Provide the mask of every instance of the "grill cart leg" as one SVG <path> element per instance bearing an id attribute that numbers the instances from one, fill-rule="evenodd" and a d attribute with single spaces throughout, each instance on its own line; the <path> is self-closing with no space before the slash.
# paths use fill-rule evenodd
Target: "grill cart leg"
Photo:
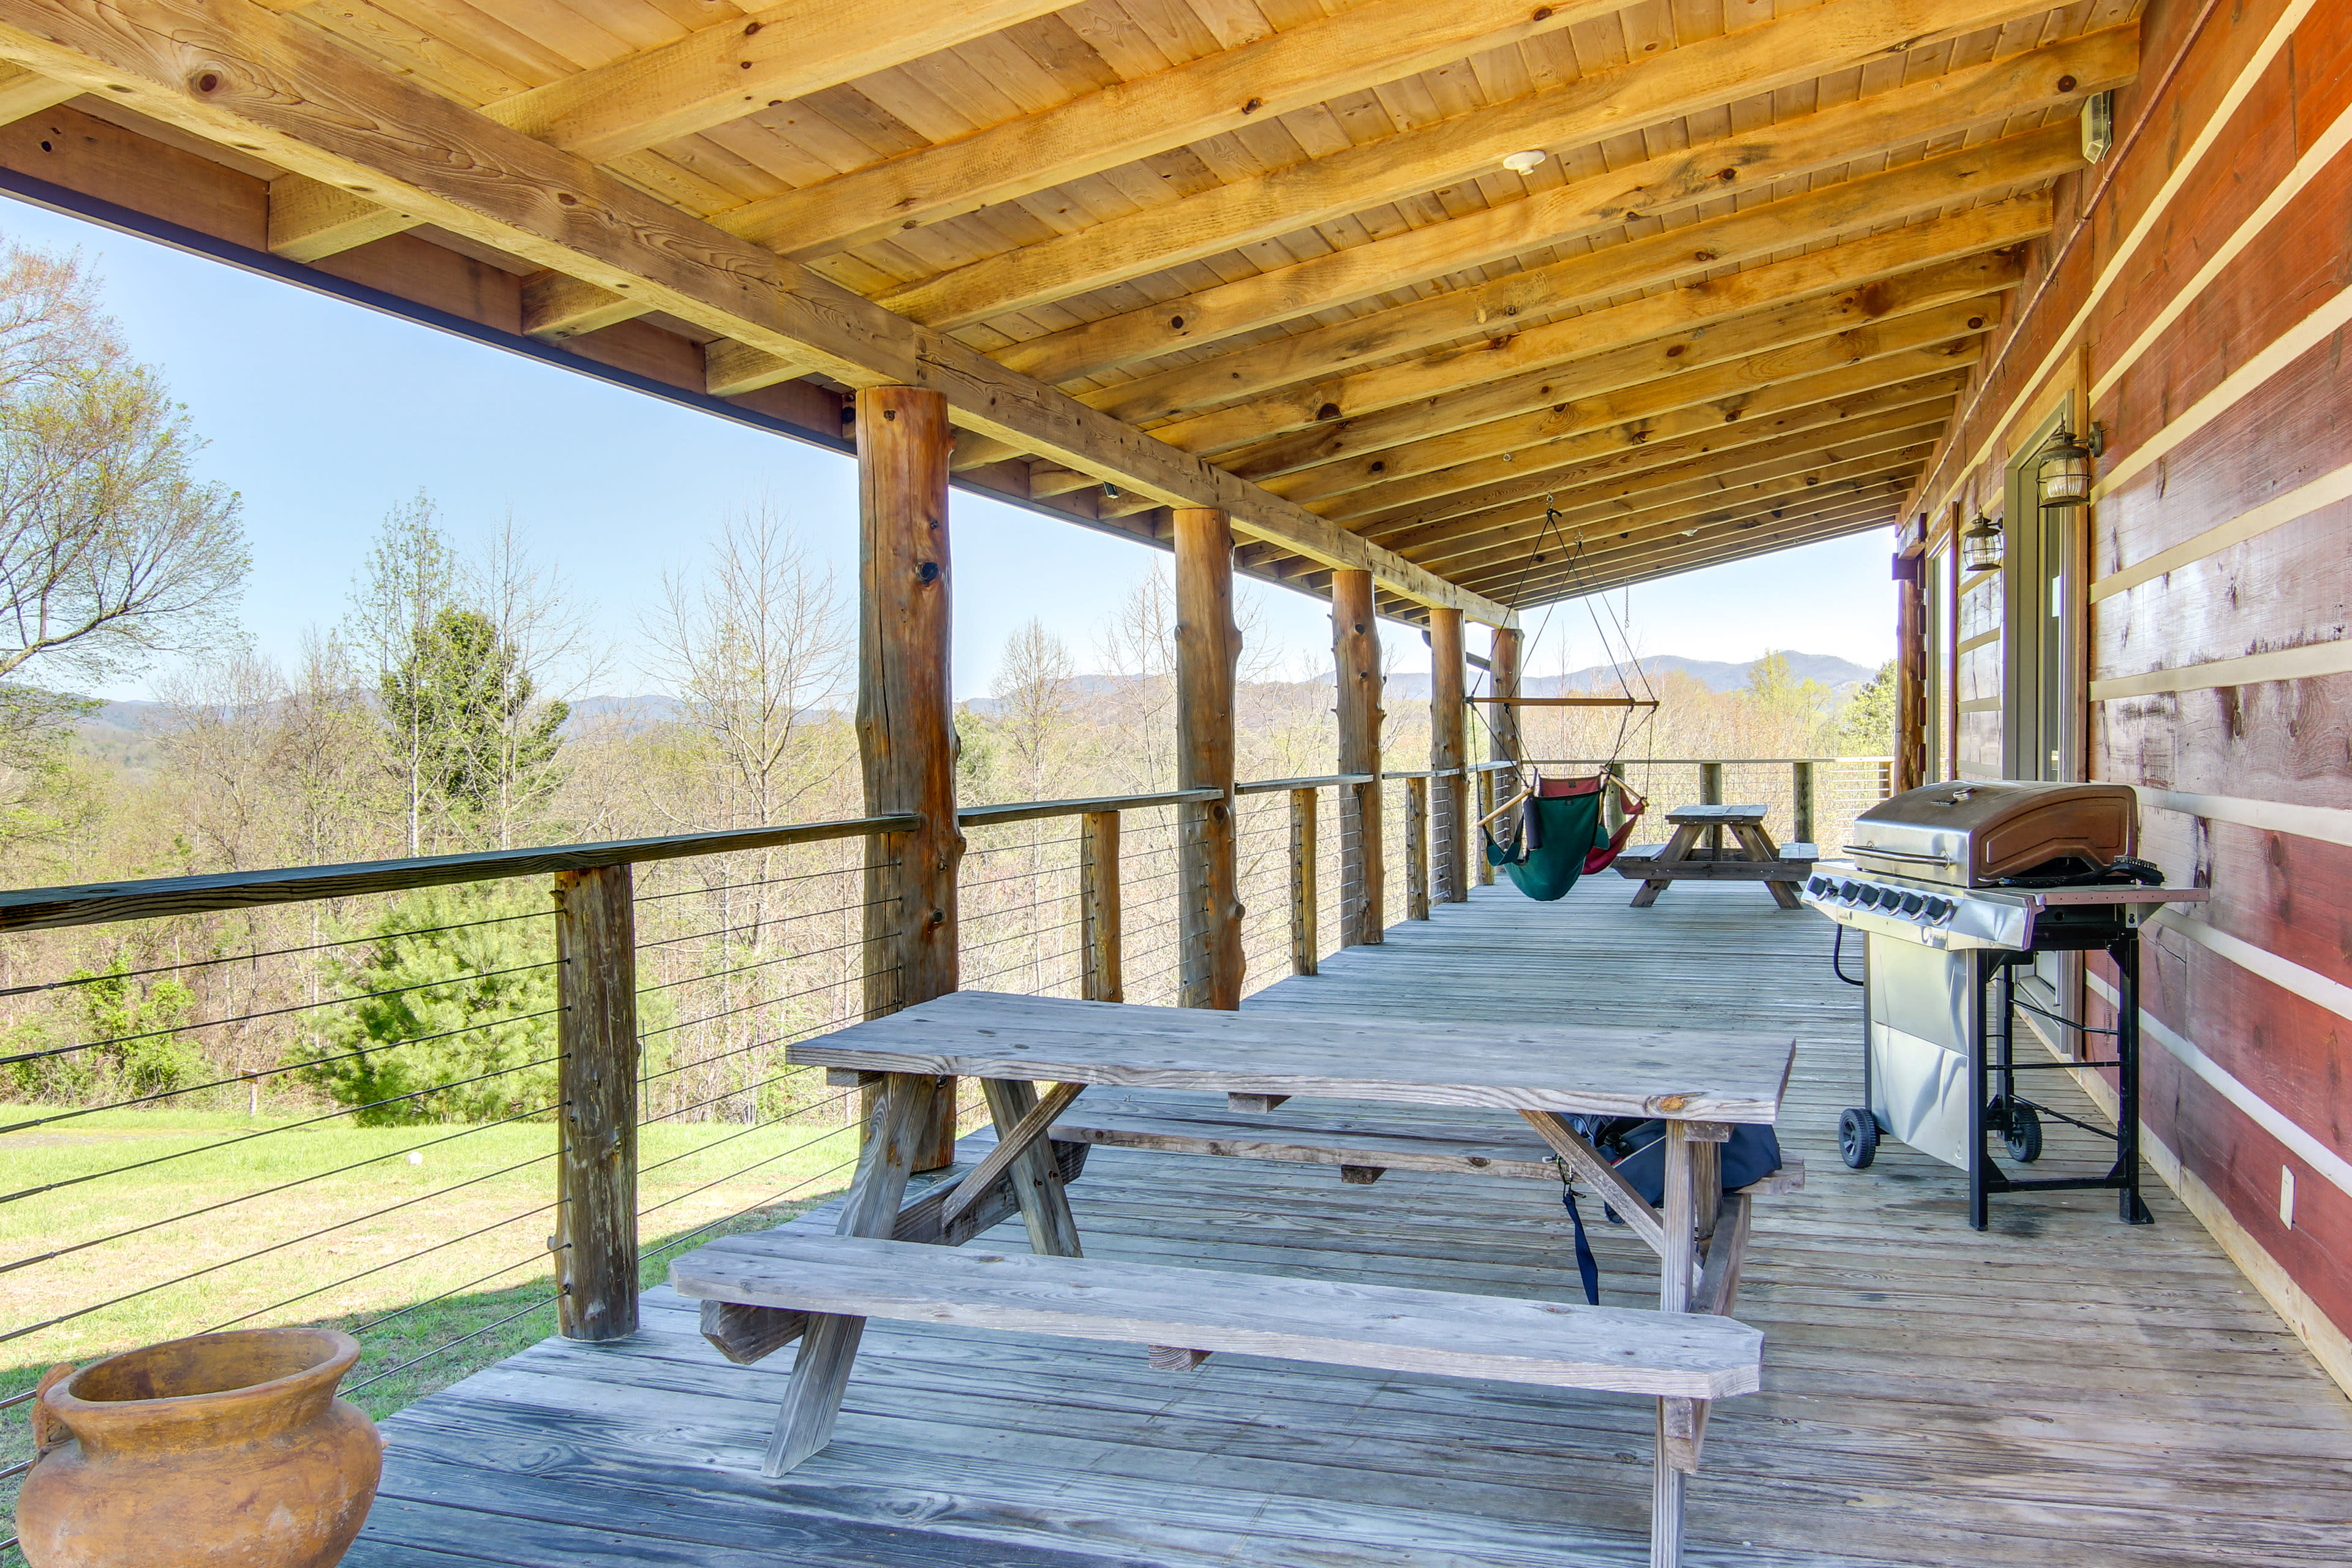
<path id="1" fill-rule="evenodd" d="M 1985 994 L 1988 953 L 1976 952 L 1970 953 L 1971 979 L 1969 993 L 1968 1058 L 1972 1089 L 1969 1102 L 1968 1173 L 1970 1228 L 1984 1231 L 1989 1224 L 1989 1162 L 1985 1147 L 1987 1127 L 1986 1106 L 1990 1075 L 1987 1058 L 1987 1012 Z"/>
<path id="2" fill-rule="evenodd" d="M 2118 972 L 2116 1034 L 2118 1073 L 2116 1175 L 2120 1178 L 2119 1219 L 2127 1224 L 2151 1225 L 2154 1217 L 2140 1196 L 2139 1117 L 2140 1010 L 2139 1005 L 2139 944 L 2137 930 L 2129 930 L 2108 948 Z"/>

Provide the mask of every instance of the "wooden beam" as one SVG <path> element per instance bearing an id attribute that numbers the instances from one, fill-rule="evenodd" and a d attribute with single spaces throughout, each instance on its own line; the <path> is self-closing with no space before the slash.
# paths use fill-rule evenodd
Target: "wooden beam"
<path id="1" fill-rule="evenodd" d="M 1579 179 L 1508 202 L 1013 344 L 996 353 L 998 362 L 1048 381 L 1066 381 L 1370 299 L 1419 282 L 1518 257 L 1633 221 L 1656 217 L 1736 192 L 1769 190 L 1779 181 L 1855 163 L 2123 85 L 2136 74 L 2138 28 L 2135 24 L 1895 88 L 1859 100 Z"/>
<path id="2" fill-rule="evenodd" d="M 964 843 L 957 823 L 950 632 L 951 579 L 946 458 L 952 439 L 942 396 L 918 387 L 868 387 L 856 394 L 861 542 L 857 728 L 866 801 L 922 816 L 924 826 L 870 849 L 866 882 L 865 1013 L 871 1018 L 955 991 L 960 984 L 957 878 Z M 950 1087 L 937 1096 L 935 1109 L 915 1136 L 914 1170 L 931 1170 L 953 1163 L 955 1095 Z"/>
<path id="3" fill-rule="evenodd" d="M 1911 221 L 1938 208 L 2049 175 L 2079 162 L 2079 143 L 2042 132 L 1751 208 L 1346 322 L 1186 365 L 1133 384 L 1087 395 L 1118 418 L 1165 421 L 1153 434 L 1186 449 L 1213 453 L 1278 432 L 1376 408 L 1383 396 L 1436 395 L 1480 370 L 1497 376 L 1865 284 L 2039 238 L 2052 228 L 2050 197 L 2039 192 L 1925 222 Z M 1726 275 L 1717 268 L 1814 246 L 1822 247 Z M 1668 283 L 1681 285 L 1610 307 L 1606 300 Z M 1213 403 L 1234 405 L 1187 415 L 1188 407 Z"/>
<path id="4" fill-rule="evenodd" d="M 94 0 L 67 10 L 45 0 L 0 0 L 0 59 L 106 96 L 112 102 L 287 169 L 402 207 L 457 236 L 641 300 L 697 328 L 788 358 L 805 354 L 812 368 L 851 386 L 925 385 L 945 395 L 959 424 L 1172 504 L 1218 506 L 1252 534 L 1294 544 L 1302 553 L 1378 574 L 1389 585 L 1492 623 L 1508 612 L 1367 548 L 1355 537 L 988 360 L 976 350 L 894 316 L 842 288 L 664 204 L 588 163 L 357 58 L 334 38 L 258 7 L 183 0 Z"/>
<path id="5" fill-rule="evenodd" d="M 1227 457 L 1230 468 L 1255 479 L 1274 479 L 1341 458 L 1384 451 L 1547 406 L 1572 418 L 1580 403 L 1734 362 L 1759 362 L 1772 380 L 1825 369 L 1879 354 L 1973 336 L 1999 321 L 2000 298 L 1977 289 L 2008 287 L 2020 269 L 2017 258 L 1991 257 L 1929 270 L 1843 294 L 1717 323 L 1586 359 L 1570 361 L 1486 384 L 1470 383 L 1444 396 L 1391 405 L 1367 415 L 1286 434 Z M 1315 495 L 1319 487 L 1304 479 L 1284 487 Z"/>
<path id="6" fill-rule="evenodd" d="M 1382 826 L 1381 769 L 1382 677 L 1371 580 L 1368 573 L 1342 570 L 1334 573 L 1330 584 L 1337 689 L 1338 763 L 1340 773 L 1371 775 L 1372 783 L 1340 786 L 1339 943 L 1342 947 L 1384 942 Z"/>
<path id="7" fill-rule="evenodd" d="M 1429 631 L 1433 674 L 1430 716 L 1433 820 L 1433 895 L 1439 902 L 1463 902 L 1468 899 L 1470 827 L 1468 778 L 1462 771 L 1468 760 L 1465 728 L 1464 625 L 1458 612 L 1439 608 L 1431 616 Z"/>
<path id="8" fill-rule="evenodd" d="M 892 289 L 877 297 L 892 310 L 934 326 L 952 327 L 1038 307 L 1492 172 L 1505 155 L 1520 149 L 1576 147 L 1814 79 L 1887 52 L 1907 50 L 2047 10 L 2046 0 L 1833 0 L 1801 15 L 1710 38 L 1460 117 L 1228 184 Z"/>
<path id="9" fill-rule="evenodd" d="M 1174 512 L 1177 602 L 1175 646 L 1177 663 L 1178 789 L 1220 789 L 1222 799 L 1178 806 L 1179 1005 L 1237 1009 L 1241 999 L 1244 971 L 1234 789 L 1235 763 L 1234 701 L 1241 634 L 1234 619 L 1232 598 L 1233 539 L 1226 517 L 1213 510 L 1179 509 Z"/>
<path id="10" fill-rule="evenodd" d="M 713 396 L 737 396 L 804 374 L 812 367 L 805 356 L 784 356 L 720 338 L 705 345 L 706 387 Z"/>
<path id="11" fill-rule="evenodd" d="M 76 85 L 57 81 L 15 66 L 0 66 L 0 123 L 10 123 L 34 115 L 82 95 L 83 89 Z"/>
<path id="12" fill-rule="evenodd" d="M 1648 451 L 1686 449 L 1685 443 L 1719 437 L 1724 447 L 1771 438 L 1900 401 L 1924 400 L 1962 387 L 1966 370 L 1937 350 L 1913 350 L 1748 390 L 1735 386 L 1722 398 L 1643 415 L 1570 434 L 1553 433 L 1524 447 L 1507 444 L 1499 453 L 1341 492 L 1314 503 L 1357 530 L 1394 530 L 1540 492 L 1560 469 L 1595 467 L 1626 459 L 1640 467 Z M 1670 382 L 1652 384 L 1662 395 L 1676 387 Z M 1717 372 L 1700 372 L 1685 380 L 1714 376 Z"/>
<path id="13" fill-rule="evenodd" d="M 525 279 L 521 293 L 522 331 L 536 341 L 553 342 L 597 331 L 644 313 L 647 307 L 627 294 L 589 283 L 556 271 L 541 271 Z"/>
<path id="14" fill-rule="evenodd" d="M 1122 82 L 1062 104 L 738 209 L 719 220 L 732 231 L 806 260 L 1012 200 L 1188 143 L 1272 121 L 1277 116 L 1609 14 L 1621 0 L 1581 0 L 1531 7 L 1523 0 L 1471 0 L 1436 11 L 1418 0 L 1372 0 L 1160 72 Z"/>
<path id="15" fill-rule="evenodd" d="M 1841 363 L 1846 343 L 1834 337 L 1549 407 L 1354 458 L 1295 476 L 1295 480 L 1335 492 L 1328 505 L 1350 497 L 1376 498 L 1383 468 L 1396 468 L 1410 481 L 1426 480 L 1440 500 L 1451 496 L 1455 474 L 1492 481 L 1523 465 L 1529 471 L 1644 442 L 1654 429 L 1662 438 L 1807 405 L 1828 396 L 1865 395 L 1873 387 L 1965 375 L 1984 353 L 1984 335 L 1904 346 Z M 1884 331 L 1873 347 L 1888 348 Z"/>
<path id="16" fill-rule="evenodd" d="M 1815 455 L 1801 455 L 1725 477 L 1705 476 L 1628 498 L 1622 507 L 1580 508 L 1586 521 L 1559 528 L 1552 547 L 1538 546 L 1542 511 L 1538 506 L 1533 519 L 1515 518 L 1516 530 L 1499 529 L 1459 540 L 1441 537 L 1423 545 L 1426 553 L 1468 576 L 1498 567 L 1522 571 L 1538 552 L 1559 562 L 1576 557 L 1580 541 L 1638 539 L 1683 529 L 1696 509 L 1706 515 L 1729 506 L 1752 507 L 1769 499 L 1801 495 L 1923 463 L 1946 427 L 1941 418 L 1843 443 L 1832 450 Z"/>
<path id="17" fill-rule="evenodd" d="M 1689 451 L 1656 468 L 1576 479 L 1573 470 L 1537 494 L 1426 523 L 1394 537 L 1393 546 L 1419 559 L 1482 557 L 1497 547 L 1524 555 L 1542 531 L 1549 506 L 1553 531 L 1570 538 L 1588 527 L 1616 528 L 1638 522 L 1642 512 L 1722 493 L 1732 486 L 1815 468 L 1860 455 L 1935 438 L 1946 427 L 1956 401 L 1948 395 L 1933 401 L 1896 404 L 1868 415 L 1799 431 L 1750 447 Z"/>
<path id="18" fill-rule="evenodd" d="M 900 0 L 885 15 L 852 0 L 789 0 L 690 33 L 683 37 L 499 101 L 487 111 L 513 129 L 599 163 L 730 121 L 981 37 L 1055 10 L 1055 0 Z"/>
<path id="19" fill-rule="evenodd" d="M 1889 486 L 1879 502 L 1839 511 L 1753 521 L 1741 532 L 1697 542 L 1684 542 L 1683 548 L 1619 563 L 1567 580 L 1528 586 L 1525 600 L 1530 605 L 1586 595 L 1736 563 L 1891 526 L 1900 519 L 1903 497 Z"/>
<path id="20" fill-rule="evenodd" d="M 2049 198 L 2039 194 L 1927 223 L 1906 221 L 1941 206 L 2049 178 L 2080 163 L 2079 140 L 2044 131 L 1696 225 L 1462 292 L 1475 303 L 1456 308 L 1450 294 L 1318 333 L 1294 353 L 1290 338 L 1186 368 L 1204 374 L 1185 395 L 1211 395 L 1218 373 L 1247 402 L 1190 415 L 1154 427 L 1153 436 L 1188 451 L 1215 455 L 1269 437 L 1725 321 L 1747 317 L 1831 293 L 1852 296 L 1869 285 L 2019 245 L 2050 231 Z M 1694 274 L 1683 286 L 1618 305 L 1475 340 L 1475 299 L 1486 298 L 1498 319 L 1593 301 Z M 1726 276 L 1705 276 L 1722 249 L 1748 258 L 1822 242 L 1883 223 L 1906 225 Z M 1141 418 L 1142 399 L 1119 400 L 1118 417 Z M 1716 237 L 1735 227 L 1746 237 L 1720 247 Z M 1977 269 L 2007 270 L 1999 258 L 1988 258 Z M 1416 359 L 1381 363 L 1420 350 Z M 1611 259 L 1634 251 L 1631 264 Z"/>
<path id="21" fill-rule="evenodd" d="M 1571 568 L 1545 566 L 1531 575 L 1511 568 L 1497 568 L 1489 577 L 1505 592 L 1516 591 L 1524 605 L 1538 605 L 1556 598 L 1573 597 L 1882 526 L 1898 513 L 1905 486 L 1916 476 L 1916 468 L 1908 475 L 1900 470 L 1840 489 L 1838 493 L 1802 503 L 1765 501 L 1753 510 L 1734 510 L 1706 520 L 1692 518 L 1649 539 L 1615 548 L 1591 548 Z"/>
<path id="22" fill-rule="evenodd" d="M 415 227 L 421 221 L 416 216 L 295 173 L 273 180 L 268 190 L 268 247 L 273 254 L 294 261 L 313 262 Z"/>

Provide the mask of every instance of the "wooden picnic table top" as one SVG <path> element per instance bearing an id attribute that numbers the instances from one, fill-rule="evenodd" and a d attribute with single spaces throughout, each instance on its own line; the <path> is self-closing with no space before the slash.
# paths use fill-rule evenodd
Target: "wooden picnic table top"
<path id="1" fill-rule="evenodd" d="M 1761 805 L 1698 805 L 1676 808 L 1666 813 L 1665 821 L 1675 825 L 1723 826 L 1759 826 L 1767 814 L 1767 807 Z"/>
<path id="2" fill-rule="evenodd" d="M 840 1069 L 1395 1101 L 1749 1123 L 1775 1122 L 1795 1047 L 1788 1037 L 1532 1025 L 1507 1028 L 1391 1017 L 1285 1016 L 961 991 L 789 1047 L 790 1061 Z"/>

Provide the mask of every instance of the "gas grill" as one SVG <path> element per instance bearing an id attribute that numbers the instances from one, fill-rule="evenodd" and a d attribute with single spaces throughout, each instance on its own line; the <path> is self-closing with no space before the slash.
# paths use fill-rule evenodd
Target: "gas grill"
<path id="1" fill-rule="evenodd" d="M 1885 801 L 1858 818 L 1848 860 L 1821 863 L 1800 893 L 1804 903 L 1865 938 L 1864 973 L 1864 1104 L 1843 1113 L 1840 1149 L 1850 1167 L 1868 1166 L 1884 1133 L 1969 1173 L 1971 1226 L 1985 1228 L 1991 1193 L 2115 1188 L 2123 1222 L 2151 1222 L 2138 1191 L 2138 928 L 2147 912 L 2166 903 L 2203 901 L 2205 890 L 2162 887 L 2158 868 L 2137 858 L 2137 800 L 2130 788 L 2110 784 L 1958 781 L 1911 790 Z M 2118 1024 L 2111 1035 L 2050 1015 L 2082 1039 L 2112 1039 L 2112 1057 L 2019 1063 L 2012 1049 L 2016 973 L 2043 952 L 2105 951 L 2118 969 Z M 1988 1154 L 1988 1136 L 1998 1131 L 2012 1162 L 2028 1165 L 2040 1157 L 2043 1118 L 2063 1121 L 2115 1142 L 2117 1157 L 2104 1177 L 2022 1178 L 2000 1168 Z M 2018 1093 L 2019 1074 L 2088 1067 L 2116 1070 L 2118 1125 L 2112 1133 Z"/>

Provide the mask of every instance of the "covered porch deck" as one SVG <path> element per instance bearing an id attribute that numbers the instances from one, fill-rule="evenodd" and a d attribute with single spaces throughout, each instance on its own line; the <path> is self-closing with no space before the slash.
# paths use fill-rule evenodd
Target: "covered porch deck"
<path id="1" fill-rule="evenodd" d="M 1629 883 L 1597 876 L 1549 906 L 1495 886 L 1256 994 L 1249 1008 L 1444 1018 L 1787 1031 L 1801 1043 L 1780 1136 L 1808 1172 L 1803 1192 L 1759 1200 L 1737 1315 L 1766 1332 L 1765 1392 L 1720 1404 L 1689 1500 L 1689 1561 L 1822 1564 L 2340 1563 L 2352 1533 L 2352 1407 L 2196 1220 L 2151 1178 L 2154 1227 L 2121 1227 L 2102 1192 L 1997 1202 L 1990 1232 L 1970 1232 L 1958 1173 L 1891 1142 L 1869 1172 L 1847 1172 L 1835 1153 L 1835 1114 L 1855 1093 L 1854 995 L 1828 972 L 1829 926 L 1746 885 L 1681 884 L 1650 910 L 1628 908 Z M 644 1331 L 624 1344 L 548 1341 L 387 1421 L 388 1469 L 353 1568 L 453 1563 L 936 1564 L 1595 1564 L 1646 1562 L 1651 1401 L 1219 1356 L 1189 1374 L 1150 1372 L 1141 1349 L 873 1322 L 832 1447 L 779 1482 L 761 1479 L 758 1461 L 791 1359 L 732 1367 L 700 1339 L 693 1303 L 648 1292 Z M 1070 1194 L 1090 1256 L 1576 1300 L 1570 1234 L 1555 1190 L 1526 1182 L 1393 1172 L 1367 1187 L 1320 1168 L 1097 1149 Z M 1606 1304 L 1654 1303 L 1655 1261 L 1627 1235 L 1599 1233 Z M 2043 1166 L 2103 1160 L 2090 1138 L 2053 1127 Z"/>

